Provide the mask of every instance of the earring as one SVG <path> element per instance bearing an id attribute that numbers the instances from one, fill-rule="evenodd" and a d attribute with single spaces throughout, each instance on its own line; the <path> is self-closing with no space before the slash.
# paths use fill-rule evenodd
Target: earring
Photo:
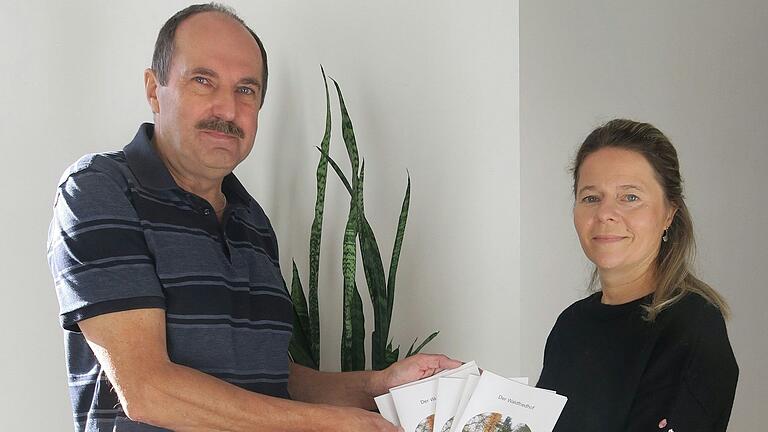
<path id="1" fill-rule="evenodd" d="M 662 240 L 663 242 L 667 242 L 669 240 L 668 233 L 668 228 L 664 230 L 664 235 L 663 233 Z"/>

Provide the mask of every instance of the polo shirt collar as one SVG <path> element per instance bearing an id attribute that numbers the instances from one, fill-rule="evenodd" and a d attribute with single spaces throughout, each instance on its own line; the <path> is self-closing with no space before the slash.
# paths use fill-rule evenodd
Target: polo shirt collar
<path id="1" fill-rule="evenodd" d="M 128 165 L 138 181 L 143 186 L 148 188 L 164 190 L 171 189 L 180 189 L 157 153 L 152 143 L 152 139 L 154 131 L 154 125 L 150 123 L 143 123 L 139 129 L 131 143 L 124 147 L 124 151 Z"/>
<path id="2" fill-rule="evenodd" d="M 133 140 L 123 148 L 129 167 L 140 184 L 145 187 L 160 190 L 181 190 L 160 158 L 152 142 L 154 130 L 154 125 L 150 123 L 142 123 Z M 248 206 L 253 199 L 234 174 L 230 173 L 223 180 L 222 189 L 230 201 L 237 200 Z"/>

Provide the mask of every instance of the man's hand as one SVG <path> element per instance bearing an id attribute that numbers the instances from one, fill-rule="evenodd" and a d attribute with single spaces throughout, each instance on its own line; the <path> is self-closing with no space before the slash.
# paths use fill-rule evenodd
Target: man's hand
<path id="1" fill-rule="evenodd" d="M 369 393 L 374 397 L 388 392 L 391 388 L 431 376 L 444 370 L 456 368 L 464 364 L 459 361 L 451 359 L 444 355 L 424 354 L 416 354 L 416 355 L 406 358 L 395 363 L 384 370 L 373 374 L 370 381 Z"/>
<path id="2" fill-rule="evenodd" d="M 379 414 L 362 409 L 356 408 L 344 408 L 338 407 L 333 419 L 337 423 L 332 430 L 342 432 L 358 432 L 362 431 L 379 432 L 404 432 L 403 428 L 394 425 L 385 419 Z"/>
<path id="3" fill-rule="evenodd" d="M 360 408 L 370 410 L 377 409 L 373 398 L 388 392 L 390 388 L 431 376 L 446 369 L 451 369 L 461 366 L 462 362 L 440 355 L 418 354 L 395 363 L 383 371 L 331 372 L 321 372 L 293 363 L 290 367 L 289 391 L 293 400 L 317 404 L 322 404 Z M 382 417 L 381 421 L 387 422 Z M 371 416 L 363 416 L 364 419 Z M 377 420 L 381 417 L 376 415 Z"/>

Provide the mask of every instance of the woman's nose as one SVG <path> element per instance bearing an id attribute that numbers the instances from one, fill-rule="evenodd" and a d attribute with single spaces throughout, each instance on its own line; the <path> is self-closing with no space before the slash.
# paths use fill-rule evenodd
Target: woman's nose
<path id="1" fill-rule="evenodd" d="M 602 222 L 613 221 L 617 221 L 619 218 L 619 211 L 618 204 L 613 200 L 606 199 L 602 201 L 598 204 L 596 215 L 598 219 Z"/>

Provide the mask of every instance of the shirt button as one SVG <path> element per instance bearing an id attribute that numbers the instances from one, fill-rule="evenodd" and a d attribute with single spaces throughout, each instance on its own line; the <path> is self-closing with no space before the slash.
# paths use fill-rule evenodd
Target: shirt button
<path id="1" fill-rule="evenodd" d="M 204 210 L 203 208 L 203 213 L 205 216 L 209 216 L 211 213 L 210 209 L 206 208 Z"/>

